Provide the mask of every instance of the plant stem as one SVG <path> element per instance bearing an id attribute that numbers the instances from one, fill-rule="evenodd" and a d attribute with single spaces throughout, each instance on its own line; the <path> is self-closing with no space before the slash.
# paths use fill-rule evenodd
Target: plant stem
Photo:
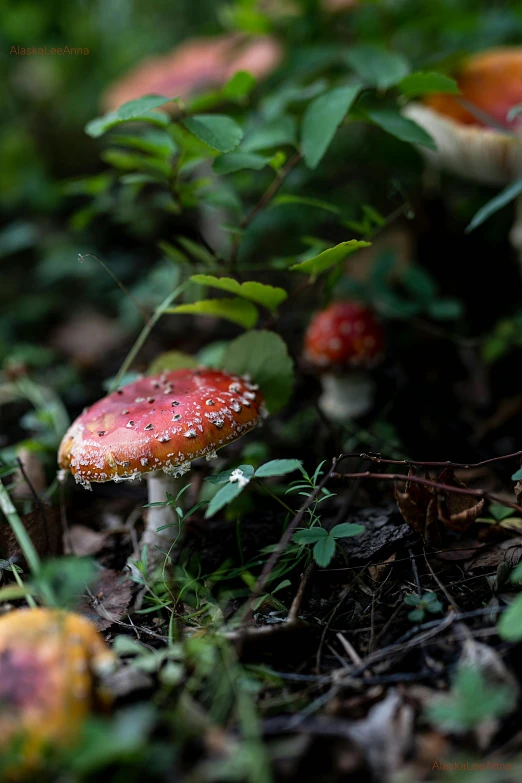
<path id="1" fill-rule="evenodd" d="M 142 330 L 121 366 L 119 371 L 113 381 L 109 390 L 111 392 L 118 388 L 120 382 L 131 365 L 156 324 L 164 313 L 176 298 L 184 292 L 190 286 L 190 281 L 186 281 L 169 294 L 157 308 Z"/>
<path id="2" fill-rule="evenodd" d="M 280 504 L 285 510 L 289 512 L 292 516 L 295 515 L 295 511 L 276 495 L 266 486 L 260 482 L 257 482 L 259 486 L 261 486 L 265 492 Z"/>
<path id="3" fill-rule="evenodd" d="M 11 564 L 11 570 L 16 581 L 19 587 L 25 591 L 26 589 L 20 576 L 17 568 L 15 564 Z M 32 608 L 36 608 L 36 603 L 33 598 L 31 594 L 26 593 L 25 597 L 28 605 Z"/>
<path id="4" fill-rule="evenodd" d="M 38 576 L 41 569 L 41 562 L 37 552 L 12 502 L 8 492 L 4 485 L 0 481 L 0 508 L 7 519 L 33 576 Z"/>

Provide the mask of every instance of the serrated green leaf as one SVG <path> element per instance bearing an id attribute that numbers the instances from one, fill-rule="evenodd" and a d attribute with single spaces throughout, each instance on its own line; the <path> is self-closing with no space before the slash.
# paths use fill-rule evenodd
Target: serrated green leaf
<path id="1" fill-rule="evenodd" d="M 218 278 L 214 276 L 201 274 L 190 276 L 192 281 L 202 285 L 211 286 L 223 290 L 254 302 L 263 306 L 273 312 L 281 303 L 287 299 L 287 293 L 281 288 L 259 283 L 255 281 L 240 283 L 231 278 Z"/>
<path id="2" fill-rule="evenodd" d="M 202 315 L 220 317 L 242 326 L 246 329 L 250 329 L 256 324 L 258 317 L 258 309 L 250 302 L 241 298 L 229 298 L 200 300 L 194 303 L 180 305 L 167 310 L 168 313 Z"/>
<path id="3" fill-rule="evenodd" d="M 339 244 L 320 253 L 312 258 L 290 267 L 291 270 L 301 272 L 309 275 L 315 277 L 348 257 L 361 248 L 369 247 L 372 243 L 353 239 Z"/>
<path id="4" fill-rule="evenodd" d="M 302 462 L 296 459 L 276 459 L 266 463 L 258 468 L 254 474 L 256 478 L 262 478 L 285 475 L 300 469 Z"/>
<path id="5" fill-rule="evenodd" d="M 236 148 L 241 140 L 243 135 L 242 129 L 232 118 L 225 115 L 211 114 L 200 114 L 186 118 L 182 121 L 185 128 L 189 130 L 194 136 L 212 148 L 220 152 L 229 152 Z"/>
<path id="6" fill-rule="evenodd" d="M 152 110 L 177 99 L 154 95 L 148 95 L 141 98 L 127 102 L 114 111 L 90 121 L 86 125 L 84 131 L 93 138 L 98 138 L 112 128 L 129 121 L 138 122 L 147 122 L 165 127 L 169 123 L 170 119 L 169 115 L 162 112 L 157 112 Z"/>
<path id="7" fill-rule="evenodd" d="M 301 144 L 302 152 L 306 165 L 310 168 L 316 168 L 329 146 L 339 126 L 348 112 L 361 88 L 360 84 L 336 88 L 319 96 L 308 105 L 303 118 L 301 137 Z"/>
<path id="8" fill-rule="evenodd" d="M 295 533 L 293 538 L 294 542 L 300 545 L 306 545 L 311 544 L 328 537 L 328 533 L 324 528 L 318 527 L 300 530 Z"/>
<path id="9" fill-rule="evenodd" d="M 229 153 L 219 156 L 214 160 L 212 168 L 214 172 L 219 175 L 225 175 L 246 169 L 259 170 L 270 164 L 271 159 L 270 157 L 238 150 L 234 152 Z"/>
<path id="10" fill-rule="evenodd" d="M 252 331 L 242 335 L 230 343 L 222 362 L 222 368 L 238 375 L 250 375 L 253 381 L 259 385 L 264 395 L 268 410 L 272 413 L 283 407 L 288 401 L 292 393 L 294 380 L 293 363 L 285 343 L 278 334 L 268 331 Z"/>
<path id="11" fill-rule="evenodd" d="M 333 527 L 330 531 L 330 535 L 337 539 L 338 538 L 343 538 L 355 536 L 364 533 L 365 529 L 363 525 L 352 523 L 342 523 Z"/>
<path id="12" fill-rule="evenodd" d="M 515 199 L 522 193 L 522 178 L 519 178 L 510 184 L 505 188 L 496 196 L 479 209 L 465 230 L 465 233 L 469 233 L 479 226 L 495 213 Z"/>
<path id="13" fill-rule="evenodd" d="M 368 44 L 350 47 L 345 56 L 348 62 L 358 75 L 367 85 L 376 87 L 381 90 L 394 86 L 410 72 L 410 66 L 406 58 L 400 53 L 390 51 L 376 45 Z"/>
<path id="14" fill-rule="evenodd" d="M 334 556 L 336 547 L 335 540 L 332 536 L 326 536 L 318 540 L 313 549 L 313 554 L 315 562 L 321 567 L 327 567 L 330 563 Z"/>
<path id="15" fill-rule="evenodd" d="M 244 488 L 237 482 L 233 482 L 228 481 L 214 496 L 211 500 L 208 506 L 205 514 L 205 518 L 210 518 L 216 513 L 240 495 Z"/>
<path id="16" fill-rule="evenodd" d="M 442 93 L 457 94 L 460 92 L 457 84 L 455 80 L 437 72 L 426 72 L 418 71 L 406 76 L 398 83 L 398 87 L 405 96 L 412 97 L 434 93 Z"/>
<path id="17" fill-rule="evenodd" d="M 398 111 L 391 109 L 368 109 L 365 113 L 368 118 L 386 132 L 404 142 L 421 145 L 436 151 L 436 146 L 432 137 L 419 125 L 412 120 L 405 117 Z"/>

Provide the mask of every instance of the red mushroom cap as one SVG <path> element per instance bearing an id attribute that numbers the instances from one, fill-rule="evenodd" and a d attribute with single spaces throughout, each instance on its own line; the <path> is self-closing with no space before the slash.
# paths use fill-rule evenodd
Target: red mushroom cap
<path id="1" fill-rule="evenodd" d="M 325 369 L 332 366 L 339 368 L 345 366 L 372 367 L 382 356 L 384 341 L 383 331 L 373 312 L 363 304 L 353 301 L 337 301 L 316 315 L 309 324 L 305 337 L 305 358 L 312 364 Z"/>
<path id="2" fill-rule="evenodd" d="M 185 472 L 190 461 L 205 455 L 212 456 L 216 450 L 253 428 L 264 414 L 264 398 L 257 386 L 242 378 L 219 371 L 202 368 L 181 370 L 142 378 L 105 397 L 86 410 L 77 418 L 63 438 L 58 456 L 61 468 L 70 470 L 77 482 L 87 486 L 92 482 L 138 478 L 142 474 L 160 469 L 174 475 Z"/>
<path id="3" fill-rule="evenodd" d="M 104 97 L 104 105 L 107 110 L 113 110 L 126 102 L 150 93 L 168 96 L 178 96 L 185 99 L 200 91 L 225 84 L 237 71 L 246 70 L 258 79 L 262 79 L 277 67 L 282 57 L 282 49 L 276 39 L 268 36 L 247 39 L 243 36 L 223 35 L 214 37 L 189 39 L 169 53 L 141 61 L 129 72 L 110 86 Z"/>
<path id="4" fill-rule="evenodd" d="M 468 58 L 457 75 L 457 81 L 460 91 L 460 96 L 444 94 L 436 94 L 427 98 L 425 103 L 437 112 L 465 125 L 485 125 L 458 100 L 463 98 L 482 110 L 504 127 L 520 129 L 522 122 L 520 114 L 509 122 L 507 116 L 510 108 L 522 101 L 522 48 L 508 47 L 486 51 Z"/>

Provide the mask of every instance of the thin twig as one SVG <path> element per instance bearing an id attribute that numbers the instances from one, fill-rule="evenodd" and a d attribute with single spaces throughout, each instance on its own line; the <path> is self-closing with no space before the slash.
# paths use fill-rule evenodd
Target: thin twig
<path id="1" fill-rule="evenodd" d="M 480 489 L 472 489 L 448 485 L 420 477 L 410 476 L 403 474 L 386 474 L 372 473 L 368 471 L 359 473 L 333 473 L 332 477 L 339 479 L 365 479 L 409 482 L 422 484 L 447 493 L 460 494 L 488 500 L 492 502 L 500 504 L 522 513 L 522 506 L 516 503 L 506 500 L 499 496 Z"/>
<path id="2" fill-rule="evenodd" d="M 356 457 L 368 460 L 378 464 L 383 464 L 428 467 L 446 467 L 468 469 L 476 468 L 497 462 L 517 457 L 522 457 L 522 450 L 516 452 L 491 458 L 475 463 L 458 463 L 450 461 L 425 461 L 405 459 L 401 460 L 397 460 L 384 458 L 376 453 L 356 453 L 343 455 L 342 459 L 352 457 Z"/>
<path id="3" fill-rule="evenodd" d="M 247 228 L 259 212 L 263 210 L 277 193 L 287 176 L 300 161 L 301 157 L 301 153 L 297 153 L 277 172 L 273 181 L 258 202 L 252 209 L 243 219 L 240 224 L 240 228 L 244 230 Z M 240 237 L 234 234 L 230 256 L 230 263 L 233 270 L 236 266 L 240 245 Z"/>

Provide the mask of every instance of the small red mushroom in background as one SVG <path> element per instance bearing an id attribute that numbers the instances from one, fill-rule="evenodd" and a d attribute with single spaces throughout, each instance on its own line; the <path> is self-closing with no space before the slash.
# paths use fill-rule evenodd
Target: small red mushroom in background
<path id="1" fill-rule="evenodd" d="M 404 114 L 425 129 L 435 141 L 436 150 L 419 147 L 426 160 L 435 168 L 445 169 L 463 178 L 483 184 L 504 186 L 522 175 L 522 113 L 510 119 L 508 110 L 522 102 L 522 48 L 513 47 L 489 50 L 469 57 L 455 76 L 461 95 L 436 94 L 428 96 L 424 101 L 414 101 L 405 107 Z M 516 201 L 516 218 L 509 239 L 518 254 L 522 272 L 522 196 Z"/>
<path id="2" fill-rule="evenodd" d="M 243 378 L 220 371 L 203 368 L 190 368 L 142 378 L 110 394 L 85 410 L 70 427 L 60 445 L 58 461 L 61 468 L 72 473 L 78 483 L 89 489 L 92 482 L 121 481 L 147 477 L 149 503 L 166 502 L 168 491 L 174 495 L 181 489 L 174 480 L 190 470 L 192 461 L 200 457 L 213 458 L 219 448 L 240 437 L 255 426 L 264 415 L 264 398 L 256 385 Z M 161 562 L 179 532 L 175 516 L 170 506 L 153 506 L 148 509 L 148 518 L 142 543 L 147 544 L 149 568 Z"/>
<path id="3" fill-rule="evenodd" d="M 368 371 L 383 358 L 384 338 L 382 328 L 375 315 L 366 305 L 355 301 L 337 301 L 314 316 L 306 331 L 304 357 L 308 365 L 321 375 L 323 392 L 319 400 L 319 405 L 324 414 L 333 420 L 341 421 L 362 416 L 372 407 L 374 392 L 374 384 Z"/>
<path id="4" fill-rule="evenodd" d="M 109 87 L 104 96 L 103 103 L 105 110 L 112 111 L 129 101 L 151 93 L 169 97 L 178 96 L 185 100 L 197 93 L 216 87 L 222 87 L 237 71 L 246 70 L 258 79 L 264 78 L 278 66 L 282 58 L 282 46 L 273 38 L 268 36 L 251 38 L 239 35 L 224 35 L 215 37 L 191 39 L 181 44 L 170 53 L 143 60 Z"/>

